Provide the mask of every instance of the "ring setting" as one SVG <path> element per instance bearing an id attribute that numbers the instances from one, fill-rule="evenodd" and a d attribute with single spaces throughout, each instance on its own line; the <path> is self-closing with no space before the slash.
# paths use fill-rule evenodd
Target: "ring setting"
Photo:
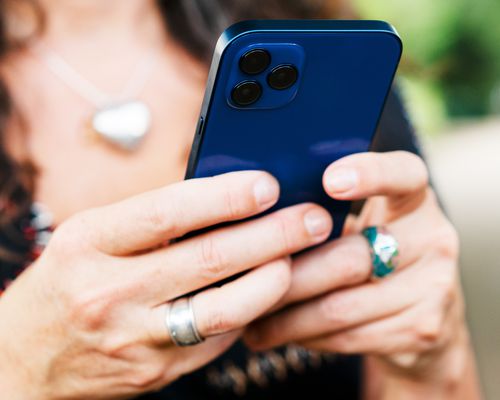
<path id="1" fill-rule="evenodd" d="M 168 332 L 174 344 L 180 347 L 192 346 L 200 343 L 204 341 L 197 328 L 193 308 L 193 297 L 182 297 L 169 304 L 166 311 L 165 322 Z"/>
<path id="2" fill-rule="evenodd" d="M 390 275 L 396 270 L 398 263 L 399 245 L 396 239 L 390 234 L 386 228 L 373 226 L 363 229 L 362 234 L 368 241 L 370 248 L 372 267 L 372 279 L 379 279 L 384 278 Z"/>

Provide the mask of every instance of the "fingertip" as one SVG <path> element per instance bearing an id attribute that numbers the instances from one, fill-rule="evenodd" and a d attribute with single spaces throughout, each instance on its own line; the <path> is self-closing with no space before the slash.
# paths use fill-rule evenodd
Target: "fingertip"
<path id="1" fill-rule="evenodd" d="M 278 200 L 280 193 L 280 188 L 279 183 L 275 177 L 270 174 L 266 172 L 260 171 L 253 185 L 253 194 L 256 202 L 259 207 L 265 209 L 270 207 L 275 204 Z"/>
<path id="2" fill-rule="evenodd" d="M 216 175 L 212 178 L 230 179 L 234 179 L 239 182 L 250 182 L 255 181 L 259 179 L 266 179 L 266 178 L 270 180 L 274 183 L 278 185 L 277 179 L 270 173 L 268 171 L 255 169 L 255 170 L 251 169 L 247 170 L 234 171 L 223 173 L 219 175 Z"/>
<path id="3" fill-rule="evenodd" d="M 320 243 L 326 240 L 330 235 L 333 229 L 333 219 L 331 215 L 327 210 L 319 206 L 315 206 L 310 209 L 304 214 L 304 225 L 308 233 L 315 243 Z"/>
<path id="4" fill-rule="evenodd" d="M 276 304 L 290 288 L 292 279 L 291 262 L 291 258 L 290 261 L 288 257 L 278 260 L 270 265 L 273 270 L 272 272 L 273 276 L 269 278 L 271 278 L 276 287 L 275 290 L 276 299 L 272 305 Z"/>
<path id="5" fill-rule="evenodd" d="M 323 185 L 326 192 L 333 198 L 340 198 L 351 195 L 358 189 L 360 182 L 360 178 L 358 170 L 351 166 L 332 164 L 325 172 L 323 179 Z"/>
<path id="6" fill-rule="evenodd" d="M 258 210 L 265 210 L 273 206 L 278 201 L 280 194 L 280 185 L 277 179 L 267 171 L 259 170 L 247 170 L 243 171 L 236 171 L 220 175 L 220 177 L 231 180 L 226 184 L 237 186 L 251 187 L 251 192 Z"/>
<path id="7" fill-rule="evenodd" d="M 341 200 L 355 200 L 375 195 L 398 196 L 411 194 L 424 188 L 428 185 L 429 177 L 427 166 L 420 156 L 404 151 L 392 151 L 394 152 L 377 153 L 371 152 L 354 154 L 343 158 L 330 165 L 326 170 L 323 177 L 323 184 L 326 192 L 332 197 Z"/>
<path id="8" fill-rule="evenodd" d="M 290 289 L 292 280 L 292 275 L 291 264 L 287 260 L 288 257 L 284 257 L 257 268 L 250 272 L 250 274 L 261 276 L 261 288 L 267 295 L 260 298 L 266 299 L 266 304 L 263 304 L 261 315 L 269 310 L 277 304 Z"/>

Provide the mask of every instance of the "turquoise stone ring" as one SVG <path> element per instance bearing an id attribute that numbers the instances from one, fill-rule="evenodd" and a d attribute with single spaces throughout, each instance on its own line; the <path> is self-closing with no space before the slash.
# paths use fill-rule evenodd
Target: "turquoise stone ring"
<path id="1" fill-rule="evenodd" d="M 362 233 L 367 240 L 369 244 L 371 252 L 372 272 L 372 278 L 377 279 L 386 277 L 394 272 L 397 267 L 397 257 L 399 253 L 398 248 L 399 246 L 397 241 L 385 228 L 372 226 L 364 229 Z"/>

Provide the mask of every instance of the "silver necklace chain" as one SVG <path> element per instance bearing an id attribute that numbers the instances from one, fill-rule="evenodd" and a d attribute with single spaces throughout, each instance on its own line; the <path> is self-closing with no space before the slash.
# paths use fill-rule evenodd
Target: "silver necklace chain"
<path id="1" fill-rule="evenodd" d="M 94 105 L 97 109 L 132 99 L 138 96 L 144 88 L 153 72 L 156 65 L 156 59 L 152 51 L 140 61 L 130 78 L 119 93 L 112 95 L 103 91 L 97 87 L 73 68 L 65 59 L 52 50 L 41 44 L 31 47 L 31 51 L 40 59 L 50 72 L 81 97 L 90 103 Z"/>

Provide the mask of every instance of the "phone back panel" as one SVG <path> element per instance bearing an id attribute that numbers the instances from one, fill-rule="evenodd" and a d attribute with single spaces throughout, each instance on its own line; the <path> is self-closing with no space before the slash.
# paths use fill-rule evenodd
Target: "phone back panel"
<path id="1" fill-rule="evenodd" d="M 358 21 L 248 21 L 234 26 L 225 32 L 219 41 L 212 66 L 204 104 L 189 163 L 186 178 L 206 177 L 239 170 L 266 170 L 280 180 L 281 194 L 278 204 L 270 211 L 304 202 L 314 202 L 326 208 L 334 218 L 333 238 L 340 235 L 350 204 L 333 200 L 327 196 L 322 186 L 322 176 L 328 165 L 346 155 L 368 151 L 396 71 L 402 51 L 401 41 L 389 25 L 382 22 Z M 239 63 L 242 54 L 253 48 L 269 49 L 272 59 L 269 71 L 279 64 L 291 62 L 298 68 L 299 80 L 294 89 L 281 93 L 268 87 L 266 77 L 268 72 L 252 78 L 258 81 L 265 90 L 261 100 L 251 107 L 237 108 L 230 100 L 230 87 L 242 78 Z"/>

